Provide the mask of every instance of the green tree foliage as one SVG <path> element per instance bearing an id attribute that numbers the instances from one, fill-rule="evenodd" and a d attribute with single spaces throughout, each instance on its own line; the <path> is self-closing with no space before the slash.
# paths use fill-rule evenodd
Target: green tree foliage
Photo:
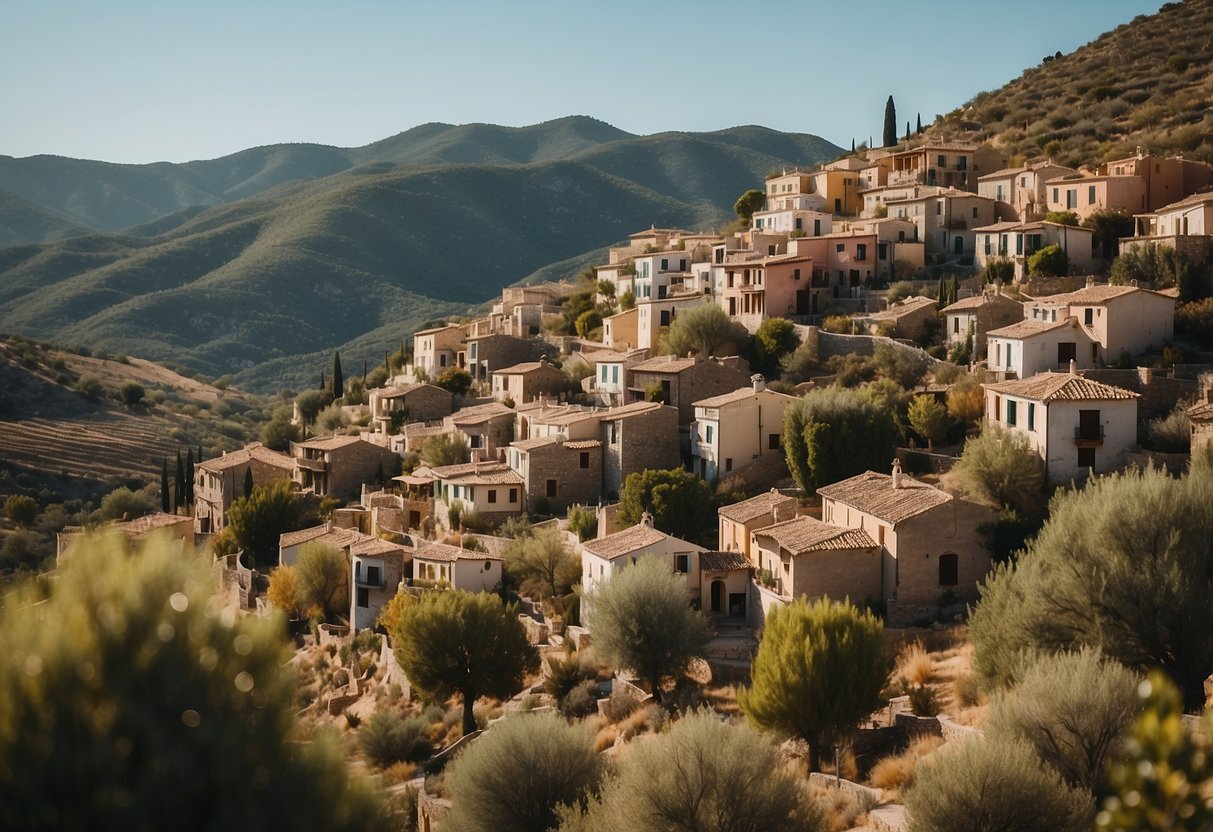
<path id="1" fill-rule="evenodd" d="M 805 740 L 809 744 L 811 770 L 819 770 L 822 750 L 841 737 L 880 705 L 881 691 L 888 677 L 889 663 L 882 646 L 883 626 L 875 616 L 848 603 L 823 598 L 811 604 L 804 595 L 789 605 L 773 608 L 766 620 L 763 637 L 751 668 L 752 687 L 739 691 L 738 702 L 745 716 L 760 728 Z"/>
<path id="2" fill-rule="evenodd" d="M 567 595 L 580 578 L 581 564 L 565 542 L 562 532 L 556 526 L 543 526 L 516 537 L 507 544 L 504 555 L 504 567 L 510 578 L 527 594 L 542 600 Z"/>
<path id="3" fill-rule="evenodd" d="M 1076 227 L 1080 224 L 1077 214 L 1072 211 L 1051 211 L 1046 213 L 1044 220 L 1051 223 L 1056 223 L 1062 225 Z"/>
<path id="4" fill-rule="evenodd" d="M 579 541 L 583 542 L 596 536 L 598 527 L 597 512 L 592 508 L 575 504 L 568 512 L 568 529 L 577 534 Z"/>
<path id="5" fill-rule="evenodd" d="M 650 469 L 629 474 L 621 491 L 617 517 L 620 526 L 627 527 L 639 523 L 645 511 L 652 515 L 654 527 L 666 533 L 687 540 L 695 540 L 703 536 L 706 529 L 714 535 L 716 523 L 711 491 L 706 482 L 682 468 L 664 470 Z"/>
<path id="6" fill-rule="evenodd" d="M 349 425 L 349 417 L 341 406 L 335 403 L 322 410 L 316 417 L 315 423 L 318 430 L 324 432 L 336 432 Z"/>
<path id="7" fill-rule="evenodd" d="M 1025 435 L 1007 430 L 995 424 L 986 424 L 979 435 L 966 440 L 960 460 L 954 468 L 963 489 L 971 495 L 1020 512 L 1036 511 L 1041 501 L 1042 478 L 1040 459 L 1032 450 Z M 957 411 L 963 408 L 958 394 Z"/>
<path id="8" fill-rule="evenodd" d="M 517 715 L 496 724 L 457 758 L 450 770 L 447 783 L 454 804 L 446 822 L 451 828 L 473 832 L 544 832 L 557 826 L 557 807 L 579 803 L 597 786 L 602 767 L 599 756 L 594 753 L 590 734 L 583 725 L 571 725 L 553 713 Z"/>
<path id="9" fill-rule="evenodd" d="M 290 481 L 279 481 L 270 484 L 255 486 L 251 497 L 234 499 L 226 514 L 227 528 L 238 546 L 249 554 L 257 568 L 267 568 L 277 563 L 280 534 L 301 529 L 302 518 Z"/>
<path id="10" fill-rule="evenodd" d="M 17 494 L 7 497 L 4 504 L 5 517 L 19 526 L 30 526 L 38 516 L 39 510 L 37 502 L 30 496 Z"/>
<path id="11" fill-rule="evenodd" d="M 738 217 L 747 222 L 751 221 L 754 213 L 761 210 L 765 206 L 766 198 L 764 191 L 757 189 L 751 189 L 744 192 L 734 204 L 734 210 Z"/>
<path id="12" fill-rule="evenodd" d="M 251 465 L 245 469 L 243 484 L 242 496 L 247 497 L 251 497 L 255 485 L 252 465 Z"/>
<path id="13" fill-rule="evenodd" d="M 897 431 L 890 413 L 878 408 L 860 391 L 831 387 L 812 391 L 786 408 L 784 420 L 784 446 L 789 470 L 804 494 L 812 494 L 817 488 L 869 470 L 887 471 L 893 458 Z"/>
<path id="14" fill-rule="evenodd" d="M 101 501 L 101 514 L 104 519 L 113 520 L 134 519 L 154 512 L 157 508 L 157 502 L 155 496 L 146 489 L 135 491 L 123 486 L 110 491 Z"/>
<path id="15" fill-rule="evenodd" d="M 185 497 L 187 513 L 192 514 L 195 499 L 194 492 L 194 470 L 195 464 L 193 448 L 187 448 L 187 453 L 184 470 Z"/>
<path id="16" fill-rule="evenodd" d="M 1097 815 L 1095 828 L 1102 832 L 1203 832 L 1213 829 L 1213 796 L 1209 793 L 1213 779 L 1213 711 L 1206 711 L 1202 733 L 1189 730 L 1182 720 L 1182 698 L 1176 689 L 1162 674 L 1154 673 L 1137 690 L 1145 708 L 1134 724 L 1127 746 L 1126 759 L 1118 760 L 1112 765 L 1109 776 L 1112 792 Z"/>
<path id="17" fill-rule="evenodd" d="M 628 289 L 624 294 L 619 297 L 619 307 L 621 311 L 626 311 L 635 307 L 635 295 L 632 289 Z"/>
<path id="18" fill-rule="evenodd" d="M 1100 258 L 1110 260 L 1117 256 L 1120 238 L 1133 236 L 1135 229 L 1135 223 L 1132 216 L 1116 211 L 1096 211 L 1087 216 L 1081 223 L 1083 227 L 1091 229 L 1093 233 L 1093 246 L 1098 250 Z"/>
<path id="19" fill-rule="evenodd" d="M 638 743 L 620 758 L 617 773 L 606 781 L 599 797 L 591 801 L 584 816 L 577 809 L 565 810 L 561 832 L 613 832 L 617 830 L 645 830 L 649 832 L 763 832 L 774 829 L 789 832 L 817 832 L 826 828 L 819 811 L 807 802 L 798 780 L 787 770 L 773 745 L 743 724 L 722 722 L 708 711 L 698 711 L 682 717 L 669 732 L 647 742 Z"/>
<path id="20" fill-rule="evenodd" d="M 882 147 L 891 147 L 897 145 L 897 125 L 896 110 L 893 97 L 891 94 L 886 101 L 884 116 L 884 121 L 882 139 Z"/>
<path id="21" fill-rule="evenodd" d="M 602 327 L 602 322 L 603 318 L 602 314 L 595 309 L 590 309 L 578 316 L 575 322 L 575 330 L 577 335 L 583 338 L 588 338 L 593 331 Z"/>
<path id="22" fill-rule="evenodd" d="M 907 411 L 907 417 L 912 428 L 917 434 L 928 442 L 928 448 L 933 451 L 934 443 L 944 438 L 950 426 L 950 421 L 946 408 L 942 405 L 931 395 L 918 395 L 910 402 Z"/>
<path id="23" fill-rule="evenodd" d="M 302 421 L 305 425 L 312 424 L 316 419 L 320 412 L 332 402 L 332 394 L 326 390 L 320 389 L 306 390 L 295 398 L 295 403 Z"/>
<path id="24" fill-rule="evenodd" d="M 1090 796 L 1081 790 L 1069 788 L 1055 772 L 1042 766 L 1029 745 L 1023 741 L 977 737 L 965 740 L 919 764 L 913 785 L 905 795 L 906 809 L 911 819 L 910 832 L 1077 832 L 1090 828 L 1092 812 Z"/>
<path id="25" fill-rule="evenodd" d="M 300 548 L 294 570 L 294 581 L 297 598 L 296 606 L 312 615 L 319 615 L 327 622 L 334 622 L 344 610 L 338 603 L 346 593 L 348 582 L 348 567 L 346 559 L 341 550 L 330 544 L 320 541 L 310 541 Z"/>
<path id="26" fill-rule="evenodd" d="M 184 462 L 178 449 L 176 456 L 176 464 L 174 488 L 174 508 L 178 509 L 186 504 L 186 499 L 187 489 Z"/>
<path id="27" fill-rule="evenodd" d="M 142 402 L 146 394 L 145 388 L 136 382 L 125 382 L 120 388 L 118 392 L 123 403 L 129 407 L 132 407 Z"/>
<path id="28" fill-rule="evenodd" d="M 750 339 L 743 325 L 731 318 L 717 304 L 706 302 L 697 306 L 689 307 L 679 312 L 661 339 L 660 345 L 662 353 L 676 355 L 701 354 L 705 356 L 724 354 L 727 349 L 737 353 Z"/>
<path id="29" fill-rule="evenodd" d="M 285 452 L 289 450 L 290 443 L 299 441 L 302 437 L 299 427 L 291 422 L 292 413 L 289 407 L 283 406 L 276 409 L 271 418 L 261 429 L 260 440 L 264 446 L 273 450 Z"/>
<path id="30" fill-rule="evenodd" d="M 1176 334 L 1189 338 L 1206 347 L 1213 347 L 1213 297 L 1185 303 L 1177 308 L 1175 318 L 1175 330 Z"/>
<path id="31" fill-rule="evenodd" d="M 172 510 L 170 489 L 168 477 L 167 458 L 163 456 L 162 461 L 162 469 L 160 481 L 160 508 L 163 513 L 170 513 Z"/>
<path id="32" fill-rule="evenodd" d="M 513 606 L 506 606 L 498 596 L 485 593 L 473 594 L 461 591 L 445 591 L 425 594 L 418 603 L 406 606 L 401 610 L 394 634 L 397 660 L 413 685 L 428 696 L 439 700 L 459 695 L 463 703 L 463 730 L 465 735 L 477 729 L 473 709 L 477 697 L 507 698 L 518 691 L 525 675 L 538 670 L 538 655 L 530 644 Z"/>
<path id="33" fill-rule="evenodd" d="M 445 389 L 456 395 L 464 395 L 471 386 L 472 380 L 471 376 L 466 370 L 456 367 L 451 367 L 439 375 L 435 382 L 436 385 Z"/>
<path id="34" fill-rule="evenodd" d="M 1014 280 L 1014 264 L 1008 259 L 1001 258 L 988 260 L 985 267 L 985 278 L 988 283 L 1009 284 Z"/>
<path id="35" fill-rule="evenodd" d="M 599 655 L 619 668 L 631 669 L 650 685 L 655 701 L 663 702 L 662 683 L 666 677 L 680 678 L 692 658 L 700 655 L 709 638 L 709 628 L 705 616 L 690 607 L 685 579 L 655 557 L 643 557 L 636 564 L 617 573 L 585 601 L 592 617 L 595 649 Z"/>
<path id="36" fill-rule="evenodd" d="M 886 342 L 877 343 L 873 353 L 872 363 L 883 376 L 896 382 L 909 391 L 918 386 L 926 375 L 929 363 L 925 355 L 917 350 Z"/>
<path id="37" fill-rule="evenodd" d="M 406 717 L 395 711 L 377 709 L 371 719 L 360 727 L 357 736 L 358 744 L 363 753 L 372 764 L 380 768 L 386 768 L 398 762 L 420 762 L 431 756 L 433 748 L 427 736 L 428 723 L 418 717 Z"/>
<path id="38" fill-rule="evenodd" d="M 334 353 L 332 377 L 332 390 L 334 399 L 341 399 L 345 393 L 344 379 L 340 359 L 339 352 L 335 351 Z"/>
<path id="39" fill-rule="evenodd" d="M 97 400 L 104 396 L 105 392 L 104 386 L 100 379 L 96 376 L 91 374 L 83 374 L 78 379 L 75 385 L 76 391 L 89 400 Z"/>
<path id="40" fill-rule="evenodd" d="M 1027 263 L 1030 275 L 1048 277 L 1053 277 L 1066 275 L 1069 269 L 1068 258 L 1065 252 L 1059 245 L 1054 244 L 1043 247 L 1028 257 Z"/>
<path id="41" fill-rule="evenodd" d="M 780 362 L 781 380 L 793 384 L 797 384 L 808 380 L 816 373 L 820 372 L 819 356 L 815 344 L 808 340 L 804 340 L 793 351 L 783 356 Z"/>
<path id="42" fill-rule="evenodd" d="M 792 322 L 783 318 L 767 318 L 760 325 L 754 337 L 752 348 L 756 369 L 771 378 L 778 372 L 782 359 L 796 349 L 801 341 Z"/>
<path id="43" fill-rule="evenodd" d="M 372 829 L 376 807 L 367 793 L 351 784 L 337 748 L 326 742 L 300 743 L 295 735 L 294 682 L 282 669 L 287 658 L 274 620 L 237 615 L 214 604 L 210 563 L 157 535 L 132 554 L 124 538 L 117 535 L 86 539 L 60 569 L 53 585 L 23 587 L 0 611 L 0 827 L 7 829 L 63 828 L 196 829 L 320 828 Z"/>
<path id="44" fill-rule="evenodd" d="M 470 461 L 470 448 L 466 440 L 461 434 L 455 433 L 433 435 L 426 439 L 422 444 L 419 450 L 422 460 L 428 465 L 436 467 L 466 463 Z"/>
<path id="45" fill-rule="evenodd" d="M 1059 493 L 1051 502 L 1049 519 L 1016 564 L 998 567 L 982 588 L 982 598 L 971 616 L 970 636 L 974 646 L 974 668 L 991 686 L 1012 683 L 1019 676 L 1019 656 L 1023 651 L 1058 652 L 1089 644 L 1133 670 L 1161 669 L 1180 687 L 1190 708 L 1204 704 L 1203 682 L 1213 664 L 1213 604 L 1209 603 L 1213 580 L 1213 511 L 1213 476 L 1207 463 L 1198 458 L 1187 475 L 1177 480 L 1156 469 L 1106 476 L 1089 481 L 1084 490 Z"/>
<path id="46" fill-rule="evenodd" d="M 1127 284 L 1135 281 L 1144 286 L 1151 286 L 1157 289 L 1178 287 L 1180 304 L 1204 299 L 1213 294 L 1213 255 L 1198 260 L 1178 253 L 1174 247 L 1152 243 L 1141 245 L 1136 245 L 1113 261 L 1110 272 L 1109 281 L 1115 284 Z"/>

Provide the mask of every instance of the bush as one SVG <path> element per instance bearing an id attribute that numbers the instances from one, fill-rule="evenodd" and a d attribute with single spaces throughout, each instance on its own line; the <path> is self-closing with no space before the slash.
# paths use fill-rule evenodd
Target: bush
<path id="1" fill-rule="evenodd" d="M 37 502 L 31 497 L 19 494 L 10 496 L 6 500 L 4 506 L 5 516 L 14 523 L 21 526 L 30 526 L 39 514 Z"/>
<path id="2" fill-rule="evenodd" d="M 1040 503 L 1042 478 L 1039 457 L 1031 450 L 1026 435 L 1015 433 L 993 424 L 986 424 L 980 435 L 967 440 L 960 460 L 954 468 L 962 485 L 969 493 L 1000 505 L 1020 511 L 1033 509 Z"/>
<path id="3" fill-rule="evenodd" d="M 142 385 L 132 381 L 123 384 L 119 391 L 121 400 L 128 406 L 134 406 L 138 404 L 143 400 L 146 391 Z"/>
<path id="4" fill-rule="evenodd" d="M 1031 255 L 1027 260 L 1030 274 L 1038 276 L 1062 276 L 1068 273 L 1068 259 L 1065 252 L 1060 246 L 1053 244 L 1042 248 Z"/>
<path id="5" fill-rule="evenodd" d="M 377 711 L 368 722 L 358 730 L 358 743 L 364 754 L 372 764 L 380 768 L 386 768 L 398 762 L 420 762 L 431 756 L 433 750 L 427 735 L 428 725 L 423 719 L 416 717 L 405 718 L 394 712 Z"/>
<path id="6" fill-rule="evenodd" d="M 120 487 L 107 494 L 102 500 L 100 509 L 103 517 L 110 520 L 132 519 L 152 513 L 159 508 L 158 500 L 145 490 L 135 491 L 125 487 Z"/>
<path id="7" fill-rule="evenodd" d="M 574 654 L 563 658 L 553 655 L 547 657 L 548 674 L 544 681 L 544 691 L 559 703 L 578 686 L 589 678 L 587 671 L 582 665 L 579 657 Z"/>
<path id="8" fill-rule="evenodd" d="M 1191 443 L 1191 423 L 1187 412 L 1188 402 L 1179 402 L 1170 414 L 1148 421 L 1146 426 L 1147 442 L 1152 449 L 1160 452 L 1181 453 L 1189 450 Z"/>
<path id="9" fill-rule="evenodd" d="M 578 539 L 583 542 L 596 537 L 598 524 L 597 513 L 594 509 L 579 505 L 575 505 L 568 511 L 568 529 L 578 535 Z"/>
<path id="10" fill-rule="evenodd" d="M 569 719 L 576 719 L 585 717 L 597 712 L 596 683 L 592 680 L 586 680 L 574 687 L 564 698 L 559 701 L 558 708 L 562 715 Z"/>
<path id="11" fill-rule="evenodd" d="M 315 422 L 318 430 L 326 432 L 334 432 L 342 429 L 349 425 L 349 418 L 340 405 L 332 404 L 320 412 L 316 417 Z"/>
<path id="12" fill-rule="evenodd" d="M 96 400 L 100 398 L 104 395 L 105 389 L 101 381 L 96 375 L 86 374 L 80 377 L 76 383 L 76 391 L 86 398 L 92 400 Z"/>

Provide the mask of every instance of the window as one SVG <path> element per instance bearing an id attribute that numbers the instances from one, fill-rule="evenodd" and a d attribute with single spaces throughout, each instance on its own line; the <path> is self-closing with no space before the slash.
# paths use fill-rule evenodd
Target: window
<path id="1" fill-rule="evenodd" d="M 670 314 L 668 310 L 664 310 L 660 312 L 660 326 L 668 326 L 670 322 Z"/>
<path id="2" fill-rule="evenodd" d="M 843 253 L 845 250 L 845 245 L 843 244 L 837 244 L 836 247 L 836 252 L 839 253 Z"/>
<path id="3" fill-rule="evenodd" d="M 798 217 L 795 220 L 794 226 L 796 230 L 802 230 L 803 226 L 803 219 Z"/>
<path id="4" fill-rule="evenodd" d="M 984 254 L 988 256 L 992 253 L 991 235 L 987 234 L 984 237 Z"/>
<path id="5" fill-rule="evenodd" d="M 612 382 L 618 385 L 619 381 L 620 369 L 617 365 L 612 367 Z"/>
<path id="6" fill-rule="evenodd" d="M 733 463 L 732 458 L 726 458 L 726 465 L 725 469 L 727 473 L 728 472 L 732 471 Z"/>
<path id="7" fill-rule="evenodd" d="M 1052 190 L 1052 202 L 1057 203 L 1059 200 L 1059 189 L 1055 187 Z"/>
<path id="8" fill-rule="evenodd" d="M 1077 463 L 1079 468 L 1088 469 L 1095 467 L 1095 447 L 1079 447 L 1077 450 Z"/>
<path id="9" fill-rule="evenodd" d="M 768 442 L 768 450 L 778 450 L 780 447 L 780 434 L 774 433 L 769 435 Z"/>
<path id="10" fill-rule="evenodd" d="M 707 444 L 711 444 L 713 440 L 713 426 L 709 424 L 705 426 L 705 441 Z"/>
<path id="11" fill-rule="evenodd" d="M 373 585 L 377 586 L 382 583 L 381 568 L 377 566 L 368 565 L 367 574 L 367 582 Z"/>
<path id="12" fill-rule="evenodd" d="M 813 232 L 814 236 L 821 236 L 821 223 L 820 219 L 814 219 L 814 228 Z"/>
<path id="13" fill-rule="evenodd" d="M 960 318 L 959 316 L 952 316 L 953 325 L 952 330 L 953 334 L 959 334 Z"/>
<path id="14" fill-rule="evenodd" d="M 972 218 L 977 220 L 978 216 L 978 208 L 973 206 L 972 211 Z"/>
<path id="15" fill-rule="evenodd" d="M 676 572 L 685 574 L 689 572 L 689 554 L 679 554 L 675 556 L 676 566 Z"/>
<path id="16" fill-rule="evenodd" d="M 1023 234 L 1016 234 L 1016 255 L 1023 255 Z"/>
<path id="17" fill-rule="evenodd" d="M 1028 403 L 1027 408 L 1027 427 L 1029 431 L 1033 431 L 1034 427 L 1035 403 Z"/>
<path id="18" fill-rule="evenodd" d="M 1089 326 L 1093 325 L 1093 320 L 1094 312 L 1093 308 L 1085 308 L 1084 311 L 1084 321 L 1085 325 Z"/>
<path id="19" fill-rule="evenodd" d="M 579 467 L 582 469 L 589 469 L 590 465 L 590 456 L 589 452 L 581 452 L 579 455 Z"/>
<path id="20" fill-rule="evenodd" d="M 1095 204 L 1096 200 L 1096 186 L 1092 185 L 1088 187 L 1088 204 Z"/>
<path id="21" fill-rule="evenodd" d="M 856 249 L 856 261 L 866 261 L 866 251 L 867 247 L 866 244 L 857 244 Z"/>
<path id="22" fill-rule="evenodd" d="M 608 368 L 605 364 L 600 367 L 600 380 L 602 383 L 606 383 L 608 379 Z"/>
<path id="23" fill-rule="evenodd" d="M 950 553 L 940 555 L 938 564 L 939 578 L 939 586 L 956 586 L 958 583 L 958 555 Z"/>
<path id="24" fill-rule="evenodd" d="M 799 281 L 801 277 L 800 271 L 799 267 L 793 270 L 793 276 L 794 280 Z"/>
<path id="25" fill-rule="evenodd" d="M 557 496 L 557 480 L 553 479 L 548 479 L 546 482 L 546 497 L 553 498 Z"/>
<path id="26" fill-rule="evenodd" d="M 361 587 L 357 589 L 357 596 L 356 603 L 358 608 L 367 608 L 369 605 L 369 589 Z"/>
<path id="27" fill-rule="evenodd" d="M 488 492 L 487 502 L 490 504 L 493 504 L 497 502 L 497 493 L 496 489 L 490 489 Z"/>
<path id="28" fill-rule="evenodd" d="M 883 260 L 888 260 L 888 244 L 883 242 L 878 243 L 878 259 Z"/>
<path id="29" fill-rule="evenodd" d="M 518 496 L 518 492 L 516 488 L 511 488 L 509 491 L 509 502 L 513 503 L 517 502 Z"/>
<path id="30" fill-rule="evenodd" d="M 668 271 L 668 259 L 661 259 L 661 271 Z"/>
<path id="31" fill-rule="evenodd" d="M 1073 209 L 1077 207 L 1077 188 L 1072 188 L 1067 190 L 1066 205 L 1066 209 Z"/>
<path id="32" fill-rule="evenodd" d="M 1013 400 L 1007 400 L 1006 405 L 1006 423 L 1010 426 L 1015 426 L 1017 423 L 1017 402 Z"/>
<path id="33" fill-rule="evenodd" d="M 937 158 L 937 162 L 938 166 L 942 168 L 946 167 L 947 163 L 947 159 L 946 155 L 939 155 Z"/>

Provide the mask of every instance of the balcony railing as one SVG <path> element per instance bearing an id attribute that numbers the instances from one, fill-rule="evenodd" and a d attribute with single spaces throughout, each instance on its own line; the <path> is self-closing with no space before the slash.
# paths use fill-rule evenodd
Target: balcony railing
<path id="1" fill-rule="evenodd" d="M 363 575 L 355 578 L 355 583 L 357 587 L 373 588 L 380 589 L 385 588 L 385 582 L 383 576 L 373 577 Z"/>
<path id="2" fill-rule="evenodd" d="M 1091 442 L 1100 443 L 1104 441 L 1105 435 L 1105 429 L 1103 425 L 1091 426 L 1084 426 L 1080 425 L 1075 427 L 1074 432 L 1074 438 L 1076 442 Z"/>

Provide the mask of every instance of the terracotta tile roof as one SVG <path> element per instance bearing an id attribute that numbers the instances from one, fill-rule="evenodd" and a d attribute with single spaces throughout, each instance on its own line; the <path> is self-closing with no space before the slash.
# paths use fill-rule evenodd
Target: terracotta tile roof
<path id="1" fill-rule="evenodd" d="M 544 361 L 534 361 L 521 363 L 508 367 L 492 371 L 493 375 L 523 375 L 535 372 L 545 368 L 558 369 Z"/>
<path id="2" fill-rule="evenodd" d="M 515 441 L 510 443 L 511 447 L 515 448 L 522 451 L 528 451 L 548 445 L 561 443 L 563 437 L 557 436 L 547 436 Z"/>
<path id="3" fill-rule="evenodd" d="M 679 373 L 694 366 L 696 362 L 694 358 L 682 358 L 674 356 L 659 356 L 639 363 L 632 367 L 633 372 Z"/>
<path id="4" fill-rule="evenodd" d="M 503 558 L 485 552 L 475 551 L 437 542 L 427 542 L 418 548 L 414 554 L 414 558 L 447 562 L 453 562 L 459 560 L 492 560 L 499 561 Z"/>
<path id="5" fill-rule="evenodd" d="M 279 535 L 279 548 L 285 548 L 295 546 L 307 542 L 321 539 L 339 548 L 343 548 L 356 542 L 365 536 L 355 530 L 335 528 L 331 528 L 326 524 Z"/>
<path id="6" fill-rule="evenodd" d="M 309 439 L 295 444 L 299 447 L 327 451 L 343 448 L 362 441 L 359 436 L 333 436 L 329 437 Z"/>
<path id="7" fill-rule="evenodd" d="M 581 544 L 583 550 L 600 557 L 610 559 L 629 554 L 667 539 L 667 535 L 647 525 L 638 524 L 605 537 L 587 541 Z"/>
<path id="8" fill-rule="evenodd" d="M 963 311 L 973 309 L 978 309 L 988 304 L 1001 303 L 1007 303 L 1022 307 L 1019 302 L 1000 294 L 990 295 L 984 293 L 961 299 L 941 310 L 943 313 Z"/>
<path id="9" fill-rule="evenodd" d="M 1139 393 L 1094 381 L 1075 374 L 1044 372 L 1025 379 L 982 385 L 986 389 L 1005 394 L 1046 402 L 1059 400 L 1074 401 L 1099 400 L 1123 400 L 1140 398 Z"/>
<path id="10" fill-rule="evenodd" d="M 823 497 L 839 502 L 894 524 L 926 512 L 952 501 L 953 497 L 948 493 L 903 474 L 900 488 L 893 488 L 890 475 L 869 471 L 837 483 L 817 489 L 817 493 Z"/>
<path id="11" fill-rule="evenodd" d="M 658 410 L 664 406 L 659 403 L 655 402 L 635 402 L 610 409 L 599 413 L 602 419 L 620 419 L 651 412 Z"/>
<path id="12" fill-rule="evenodd" d="M 599 440 L 575 440 L 571 441 L 566 441 L 563 445 L 567 448 L 580 450 L 581 449 L 588 449 L 602 446 L 602 442 Z"/>
<path id="13" fill-rule="evenodd" d="M 922 310 L 927 307 L 937 307 L 938 302 L 930 298 L 919 296 L 912 296 L 895 303 L 887 309 L 867 316 L 870 320 L 894 320 L 904 315 Z"/>
<path id="14" fill-rule="evenodd" d="M 699 559 L 700 571 L 705 572 L 727 572 L 751 569 L 751 564 L 740 552 L 728 551 L 708 551 L 700 553 Z"/>
<path id="15" fill-rule="evenodd" d="M 287 454 L 276 452 L 257 443 L 198 463 L 196 467 L 212 472 L 220 472 L 246 463 L 253 459 L 277 467 L 285 469 L 294 469 L 294 457 Z"/>
<path id="16" fill-rule="evenodd" d="M 1039 297 L 1031 299 L 1037 302 L 1052 303 L 1072 305 L 1102 305 L 1113 299 L 1136 293 L 1149 291 L 1138 287 L 1125 285 L 1111 285 L 1101 284 L 1077 290 L 1073 292 Z M 1160 294 L 1155 292 L 1149 292 L 1153 294 Z"/>
<path id="17" fill-rule="evenodd" d="M 1156 210 L 1153 214 L 1156 214 L 1213 201 L 1213 192 L 1205 192 L 1193 194 Z"/>
<path id="18" fill-rule="evenodd" d="M 796 503 L 796 498 L 782 494 L 772 490 L 740 502 L 720 507 L 718 511 L 719 515 L 735 522 L 746 523 L 772 513 L 775 507 Z"/>
<path id="19" fill-rule="evenodd" d="M 498 402 L 494 402 L 460 410 L 448 417 L 453 425 L 477 425 L 505 415 L 514 416 L 514 410 Z"/>
<path id="20" fill-rule="evenodd" d="M 1188 419 L 1202 421 L 1213 420 L 1213 403 L 1206 402 L 1197 404 L 1187 410 Z"/>
<path id="21" fill-rule="evenodd" d="M 1069 326 L 1077 326 L 1076 320 L 1067 317 L 1055 322 L 1025 320 L 987 332 L 987 337 L 998 337 L 1016 339 L 1028 338 L 1057 329 Z"/>
<path id="22" fill-rule="evenodd" d="M 629 356 L 625 353 L 612 350 L 596 350 L 589 352 L 582 352 L 581 357 L 588 362 L 592 364 L 605 363 L 622 363 L 628 360 Z"/>
<path id="23" fill-rule="evenodd" d="M 451 329 L 463 329 L 463 325 L 453 324 L 448 324 L 441 326 L 417 331 L 413 333 L 414 336 L 418 336 L 432 334 Z"/>
<path id="24" fill-rule="evenodd" d="M 351 554 L 358 555 L 366 555 L 370 556 L 403 553 L 406 547 L 381 538 L 368 536 L 366 539 L 353 543 L 350 548 Z"/>
<path id="25" fill-rule="evenodd" d="M 755 536 L 767 537 L 773 540 L 781 547 L 793 554 L 799 554 L 812 551 L 822 551 L 844 549 L 870 548 L 877 545 L 867 533 L 861 529 L 849 529 L 835 526 L 807 516 L 802 516 L 754 531 Z"/>
<path id="26" fill-rule="evenodd" d="M 521 485 L 523 479 L 503 462 L 480 462 L 438 467 L 431 470 L 436 479 L 462 484 L 505 485 Z"/>

